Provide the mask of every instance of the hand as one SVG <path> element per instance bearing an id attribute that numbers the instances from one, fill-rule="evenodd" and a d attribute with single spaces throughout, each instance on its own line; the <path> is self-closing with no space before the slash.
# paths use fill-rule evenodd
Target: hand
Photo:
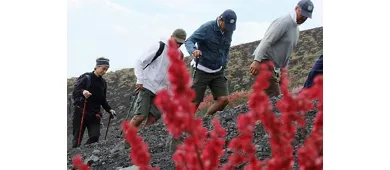
<path id="1" fill-rule="evenodd" d="M 117 116 L 115 111 L 112 109 L 110 111 L 110 118 L 116 118 L 116 116 Z"/>
<path id="2" fill-rule="evenodd" d="M 83 94 L 85 97 L 86 98 L 87 98 L 92 95 L 89 91 L 85 90 L 84 89 Z"/>
<path id="3" fill-rule="evenodd" d="M 260 69 L 260 62 L 255 60 L 254 60 L 250 66 L 250 73 L 254 76 L 255 76 L 259 73 Z"/>
<path id="4" fill-rule="evenodd" d="M 138 93 L 139 91 L 143 89 L 143 84 L 136 84 L 136 87 L 135 92 Z"/>
<path id="5" fill-rule="evenodd" d="M 201 51 L 199 50 L 194 50 L 192 54 L 193 56 L 197 58 L 201 56 Z"/>

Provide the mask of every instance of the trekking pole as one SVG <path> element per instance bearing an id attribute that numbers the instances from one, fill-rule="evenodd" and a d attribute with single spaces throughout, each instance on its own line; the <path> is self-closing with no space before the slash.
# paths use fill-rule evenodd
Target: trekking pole
<path id="1" fill-rule="evenodd" d="M 87 99 L 85 99 L 84 104 L 84 106 L 82 114 L 82 119 L 81 120 L 79 133 L 78 140 L 78 146 L 80 146 L 80 142 L 82 131 L 84 117 L 86 109 Z"/>
<path id="2" fill-rule="evenodd" d="M 125 120 L 127 120 L 130 114 L 130 111 L 131 113 L 135 100 L 135 96 L 139 93 L 133 92 L 130 97 L 130 108 L 129 109 L 126 117 Z M 121 131 L 120 135 L 122 135 L 123 131 Z"/>
<path id="3" fill-rule="evenodd" d="M 109 128 L 110 122 L 111 122 L 112 116 L 110 115 L 107 127 L 105 135 L 105 139 L 104 137 L 105 141 L 106 139 Z"/>
<path id="4" fill-rule="evenodd" d="M 201 56 L 195 58 L 195 67 L 193 75 L 193 82 L 195 80 L 195 76 L 197 69 L 199 61 L 199 57 Z"/>

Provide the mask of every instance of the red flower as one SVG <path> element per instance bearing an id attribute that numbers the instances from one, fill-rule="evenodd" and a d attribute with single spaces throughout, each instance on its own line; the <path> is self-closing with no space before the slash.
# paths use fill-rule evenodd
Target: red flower
<path id="1" fill-rule="evenodd" d="M 143 142 L 142 138 L 137 135 L 137 128 L 125 120 L 122 124 L 122 126 L 124 133 L 126 141 L 130 143 L 131 147 L 130 156 L 134 164 L 140 167 L 140 169 L 147 170 L 153 170 L 158 169 L 150 167 L 150 155 L 148 151 L 148 145 Z"/>
<path id="2" fill-rule="evenodd" d="M 189 136 L 184 140 L 184 144 L 179 146 L 173 158 L 177 167 L 191 169 L 208 169 L 217 166 L 216 160 L 219 160 L 218 155 L 223 152 L 212 150 L 219 147 L 222 151 L 223 143 L 215 133 L 222 132 L 218 125 L 214 124 L 218 130 L 212 134 L 212 138 L 208 141 L 206 141 L 207 129 L 203 127 L 202 120 L 195 117 L 195 107 L 192 103 L 193 98 L 195 97 L 195 93 L 191 88 L 190 76 L 186 68 L 184 61 L 180 59 L 180 53 L 176 47 L 175 43 L 171 40 L 169 44 L 168 54 L 170 58 L 170 66 L 168 70 L 169 74 L 168 77 L 171 84 L 171 93 L 164 89 L 158 93 L 154 102 L 163 113 L 163 120 L 167 126 L 167 130 L 176 138 L 185 133 Z M 210 160 L 206 162 L 203 162 L 204 159 Z M 207 151 L 203 149 L 207 147 Z"/>
<path id="3" fill-rule="evenodd" d="M 88 164 L 85 164 L 83 163 L 81 155 L 75 155 L 73 158 L 73 167 L 79 170 L 90 170 L 90 166 L 89 168 Z"/>

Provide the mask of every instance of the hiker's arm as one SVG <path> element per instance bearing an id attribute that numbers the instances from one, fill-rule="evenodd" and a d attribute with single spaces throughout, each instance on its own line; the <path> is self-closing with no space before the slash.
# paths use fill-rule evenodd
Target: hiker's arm
<path id="1" fill-rule="evenodd" d="M 254 56 L 254 60 L 259 61 L 260 61 L 270 47 L 272 45 L 276 42 L 286 33 L 287 29 L 287 22 L 283 22 L 277 21 L 273 23 L 272 23 L 265 34 L 263 38 L 256 49 L 253 54 Z"/>
<path id="2" fill-rule="evenodd" d="M 229 49 L 228 49 L 226 53 L 226 60 L 224 64 L 223 62 L 223 69 L 225 69 L 226 70 L 228 65 L 229 59 L 230 58 Z"/>
<path id="3" fill-rule="evenodd" d="M 108 103 L 107 99 L 106 98 L 107 88 L 104 89 L 103 97 L 103 101 L 102 106 L 105 111 L 110 112 L 111 108 L 112 109 Z M 107 82 L 103 82 L 106 83 L 105 87 L 107 87 Z"/>
<path id="4" fill-rule="evenodd" d="M 195 45 L 195 44 L 200 42 L 204 40 L 206 36 L 206 32 L 207 26 L 206 24 L 203 24 L 185 41 L 185 46 L 187 51 L 191 56 L 193 52 L 193 51 L 197 49 Z"/>
<path id="5" fill-rule="evenodd" d="M 226 60 L 223 66 L 224 69 L 227 69 L 228 64 L 230 56 L 229 51 L 228 49 Z"/>
<path id="6" fill-rule="evenodd" d="M 159 43 L 156 43 L 140 56 L 136 61 L 136 65 L 134 70 L 134 74 L 135 74 L 137 80 L 136 84 L 143 84 L 145 78 L 144 77 L 144 67 L 150 63 L 156 54 L 159 48 Z"/>
<path id="7" fill-rule="evenodd" d="M 228 61 L 229 63 L 230 54 L 231 40 L 230 38 L 229 47 L 230 48 L 227 48 L 225 52 L 226 52 L 226 60 L 223 66 L 225 70 L 226 68 L 227 70 Z M 232 37 L 232 35 L 229 36 Z M 234 33 L 229 33 L 232 34 Z"/>
<path id="8" fill-rule="evenodd" d="M 110 112 L 111 108 L 112 109 L 108 103 L 107 99 L 105 98 L 103 103 L 102 106 L 105 111 Z"/>

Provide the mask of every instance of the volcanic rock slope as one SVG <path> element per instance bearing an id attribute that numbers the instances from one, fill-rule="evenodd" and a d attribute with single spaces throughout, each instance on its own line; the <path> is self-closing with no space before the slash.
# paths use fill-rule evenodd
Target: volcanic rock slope
<path id="1" fill-rule="evenodd" d="M 108 119 L 107 115 L 104 116 L 103 121 L 104 125 L 101 130 L 102 135 L 99 143 L 77 149 L 71 149 L 72 129 L 71 118 L 72 114 L 68 114 L 67 127 L 67 137 L 68 158 L 72 157 L 75 153 L 80 153 L 84 154 L 83 159 L 90 156 L 95 149 L 95 155 L 102 155 L 97 164 L 93 164 L 93 169 L 114 169 L 118 167 L 130 165 L 129 158 L 128 149 L 111 153 L 112 149 L 117 146 L 121 149 L 120 143 L 124 143 L 122 137 L 118 136 L 120 133 L 120 122 L 125 119 L 129 108 L 130 93 L 134 90 L 135 80 L 134 72 L 133 68 L 130 68 L 108 73 L 104 76 L 108 84 L 108 92 L 107 96 L 110 104 L 118 112 L 118 119 L 112 121 L 108 132 L 107 141 L 103 141 Z M 317 58 L 322 54 L 323 48 L 323 28 L 319 27 L 312 29 L 301 31 L 299 40 L 296 48 L 293 53 L 289 68 L 289 77 L 291 81 L 290 87 L 294 87 L 302 84 L 306 78 L 307 74 Z M 243 44 L 232 47 L 230 52 L 231 56 L 226 73 L 228 80 L 230 92 L 242 90 L 249 90 L 255 80 L 249 74 L 247 70 L 253 59 L 251 55 L 260 41 L 256 41 L 249 43 Z M 152 158 L 154 162 L 162 165 L 163 169 L 167 169 L 173 163 L 168 161 L 170 157 L 166 155 L 165 143 L 167 138 L 167 133 L 164 129 L 161 119 L 159 123 L 143 130 L 139 132 L 151 146 L 150 150 L 153 154 Z M 243 105 L 242 108 L 224 111 L 223 115 L 235 115 L 234 118 L 244 110 L 249 109 Z M 67 95 L 72 92 L 72 86 L 76 78 L 71 78 L 67 80 Z M 234 127 L 235 119 L 228 118 L 225 122 L 225 126 L 229 124 Z M 231 136 L 237 131 L 232 129 L 228 132 Z M 184 62 L 189 63 L 190 60 L 187 56 Z M 84 143 L 87 139 L 87 131 L 84 137 Z M 264 147 L 259 142 L 259 148 Z M 260 130 L 259 133 L 264 132 L 264 130 Z M 161 162 L 155 159 L 162 159 Z M 132 115 L 128 116 L 130 120 Z"/>
<path id="2" fill-rule="evenodd" d="M 94 144 L 81 146 L 80 148 L 68 150 L 68 169 L 72 169 L 72 157 L 77 154 L 81 154 L 84 160 L 91 163 L 92 170 L 111 170 L 124 169 L 122 170 L 136 169 L 132 162 L 129 155 L 131 149 L 120 133 L 120 125 L 117 123 L 112 124 L 106 140 L 102 137 L 100 142 Z M 160 120 L 155 124 L 139 131 L 139 135 L 143 137 L 144 141 L 149 145 L 149 151 L 151 155 L 151 166 L 158 167 L 163 170 L 175 169 L 171 154 L 168 146 L 170 138 L 162 120 Z M 249 111 L 247 103 L 235 108 L 224 111 L 220 113 L 220 120 L 222 127 L 227 130 L 227 134 L 225 138 L 226 142 L 225 148 L 226 154 L 220 160 L 221 165 L 227 162 L 227 158 L 231 153 L 226 147 L 231 139 L 238 135 L 236 124 L 236 120 L 238 115 Z M 257 149 L 256 154 L 259 159 L 270 158 L 271 152 L 269 141 L 269 136 L 261 124 L 258 124 L 255 129 L 254 138 L 253 142 Z M 295 150 L 303 144 L 304 136 L 310 134 L 310 133 L 317 111 L 314 107 L 313 110 L 309 111 L 305 116 L 307 122 L 305 129 L 298 129 L 295 140 L 293 143 Z M 270 101 L 273 103 L 275 115 L 279 116 L 280 114 L 278 110 L 275 106 L 276 101 L 281 98 L 274 98 Z M 213 129 L 209 120 L 204 123 L 209 130 Z M 296 162 L 293 169 L 299 168 Z M 102 128 L 102 133 L 104 134 L 106 128 Z M 236 169 L 243 169 L 244 166 L 241 166 Z"/>
<path id="3" fill-rule="evenodd" d="M 303 84 L 311 68 L 314 64 L 316 59 L 323 53 L 323 27 L 316 28 L 305 30 L 300 32 L 300 37 L 297 45 L 293 52 L 289 65 L 289 77 L 291 81 L 290 88 Z M 255 41 L 249 43 L 233 46 L 230 51 L 230 57 L 226 74 L 227 79 L 228 77 L 229 91 L 231 92 L 243 90 L 249 90 L 253 84 L 254 79 L 247 70 L 253 60 L 251 56 L 256 47 L 260 41 Z M 107 80 L 108 86 L 107 96 L 109 101 L 113 108 L 122 113 L 128 109 L 130 94 L 134 89 L 135 83 L 136 81 L 133 68 L 127 68 L 108 73 L 103 77 Z M 67 94 L 71 93 L 73 88 L 72 86 L 76 79 L 76 76 L 67 80 Z M 186 57 L 185 62 L 188 66 L 190 62 L 190 57 Z M 92 71 L 93 68 L 86 68 L 85 72 Z"/>

